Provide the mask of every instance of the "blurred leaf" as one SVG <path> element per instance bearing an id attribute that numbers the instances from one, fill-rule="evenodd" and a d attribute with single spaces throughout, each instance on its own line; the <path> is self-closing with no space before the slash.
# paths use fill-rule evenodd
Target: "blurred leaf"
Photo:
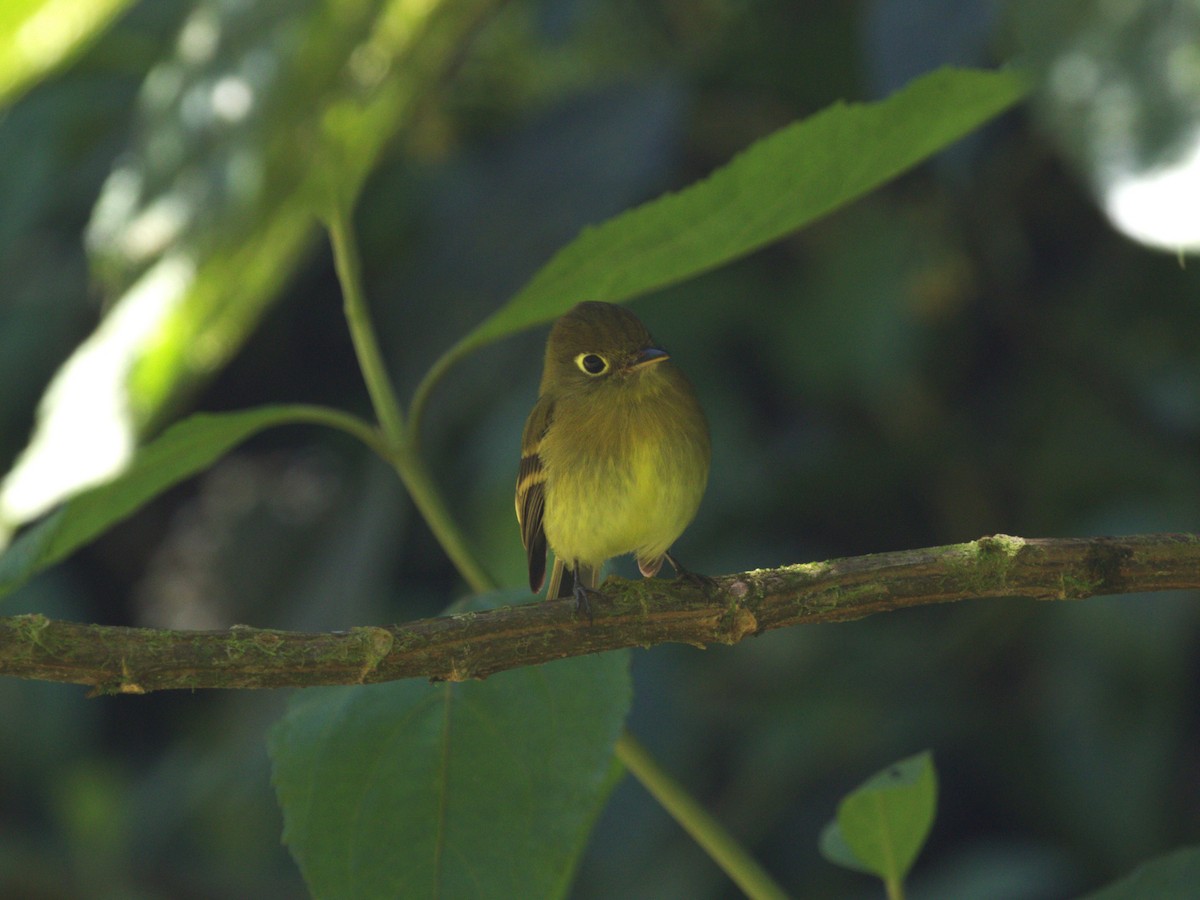
<path id="1" fill-rule="evenodd" d="M 1117 230 L 1144 244 L 1173 252 L 1200 252 L 1200 228 L 1191 212 L 1200 187 L 1197 174 L 1200 157 L 1200 57 L 1195 50 L 1200 40 L 1200 3 L 1169 0 L 1127 0 L 1118 4 L 1089 0 L 1058 4 L 1023 0 L 1010 5 L 1015 31 L 1024 44 L 1022 57 L 1034 73 L 1039 86 L 1032 105 L 1043 127 L 1085 178 L 1097 203 Z"/>
<path id="2" fill-rule="evenodd" d="M 354 420 L 336 411 L 310 406 L 293 405 L 264 407 L 233 413 L 195 415 L 173 426 L 138 452 L 126 470 L 114 480 L 78 495 L 59 510 L 23 534 L 0 557 L 0 597 L 25 583 L 36 573 L 58 561 L 136 511 L 140 506 L 180 481 L 209 467 L 216 459 L 251 436 L 267 428 L 293 423 L 320 423 L 355 431 Z"/>
<path id="3" fill-rule="evenodd" d="M 859 859 L 847 843 L 835 818 L 826 824 L 821 832 L 819 840 L 819 849 L 825 859 L 839 866 L 867 874 L 875 874 L 874 870 Z"/>
<path id="4" fill-rule="evenodd" d="M 199 5 L 182 28 L 176 54 L 149 74 L 142 96 L 145 139 L 109 179 L 95 210 L 88 237 L 94 261 L 111 291 L 122 294 L 93 336 L 60 371 L 42 404 L 37 430 L 21 465 L 44 471 L 43 459 L 53 459 L 53 469 L 78 476 L 58 484 L 39 477 L 40 496 L 4 503 L 8 525 L 19 524 L 84 486 L 110 476 L 126 462 L 136 434 L 193 380 L 217 369 L 237 348 L 298 259 L 313 231 L 312 198 L 305 184 L 314 171 L 345 170 L 343 189 L 357 189 L 382 145 L 411 111 L 412 100 L 442 71 L 484 0 L 449 0 L 415 9 L 411 2 L 393 2 L 376 15 L 366 6 L 350 15 L 341 5 L 310 2 L 301 4 Z M 72 438 L 84 418 L 90 419 L 87 447 Z M 358 62 L 351 78 L 344 77 L 348 58 Z M 313 152 L 296 153 L 297 141 Z"/>
<path id="5" fill-rule="evenodd" d="M 1200 847 L 1188 847 L 1157 858 L 1138 867 L 1131 875 L 1087 896 L 1087 900 L 1142 900 L 1147 897 L 1156 900 L 1188 900 L 1195 897 L 1200 880 Z"/>
<path id="6" fill-rule="evenodd" d="M 96 270 L 112 293 L 123 293 L 160 259 L 175 256 L 189 262 L 194 274 L 151 339 L 138 346 L 128 390 L 138 426 L 152 420 L 189 385 L 219 369 L 235 353 L 316 237 L 314 214 L 324 212 L 332 196 L 349 205 L 387 142 L 412 121 L 421 99 L 433 95 L 480 15 L 498 0 L 393 0 L 383 4 L 306 0 L 266 0 L 253 4 L 199 5 L 181 29 L 178 52 L 147 75 L 140 108 L 144 135 L 108 181 L 89 226 L 89 247 Z"/>
<path id="7" fill-rule="evenodd" d="M 1019 101 L 1028 89 L 1021 72 L 943 69 L 919 79 L 884 101 L 862 104 L 837 103 L 759 141 L 702 181 L 587 229 L 551 259 L 517 295 L 452 348 L 435 366 L 436 374 L 478 346 L 552 318 L 584 299 L 620 302 L 709 270 L 753 251 L 859 197 L 971 131 Z"/>
<path id="8" fill-rule="evenodd" d="M 256 4 L 198 3 L 182 27 L 173 54 L 147 74 L 139 104 L 139 138 L 107 181 L 88 225 L 88 247 L 98 277 L 116 298 L 95 333 L 60 370 L 39 409 L 38 425 L 21 465 L 73 474 L 58 484 L 39 477 L 39 496 L 3 504 L 5 525 L 22 524 L 81 488 L 120 471 L 139 435 L 187 390 L 222 366 L 237 350 L 296 265 L 314 234 L 314 212 L 333 194 L 349 203 L 384 145 L 411 118 L 419 101 L 432 93 L 480 15 L 498 0 L 395 0 L 382 6 L 313 0 L 266 0 Z M 90 445 L 73 439 L 83 418 L 88 419 Z"/>
<path id="9" fill-rule="evenodd" d="M 275 784 L 285 820 L 284 840 L 297 859 L 312 894 L 319 897 L 563 897 L 592 824 L 614 783 L 613 748 L 631 702 L 628 653 L 590 656 L 503 673 L 485 681 L 432 684 L 410 680 L 372 686 L 298 692 L 270 740 Z M 505 600 L 528 597 L 522 592 L 491 596 Z"/>
<path id="10" fill-rule="evenodd" d="M 6 0 L 0 7 L 0 108 L 12 103 L 22 92 L 47 75 L 94 39 L 130 4 L 131 0 Z"/>
<path id="11" fill-rule="evenodd" d="M 308 195 L 319 215 L 326 215 L 331 202 L 350 210 L 383 149 L 400 125 L 412 118 L 462 51 L 462 46 L 481 17 L 500 2 L 497 0 L 392 0 L 382 6 L 363 42 L 355 48 L 349 62 L 357 87 L 332 97 L 320 113 L 318 145 L 306 173 Z"/>
<path id="12" fill-rule="evenodd" d="M 895 763 L 878 773 L 841 801 L 835 822 L 826 827 L 821 838 L 821 850 L 831 862 L 875 874 L 889 883 L 898 884 L 904 880 L 927 837 L 935 817 L 937 786 L 931 754 L 926 752 Z M 854 859 L 849 863 L 847 853 Z"/>

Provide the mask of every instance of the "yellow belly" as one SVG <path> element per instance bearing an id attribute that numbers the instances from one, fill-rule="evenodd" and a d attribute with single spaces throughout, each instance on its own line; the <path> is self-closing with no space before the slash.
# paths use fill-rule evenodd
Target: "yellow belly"
<path id="1" fill-rule="evenodd" d="M 666 552 L 694 517 L 706 485 L 709 461 L 707 429 L 690 432 L 668 431 L 654 414 L 635 409 L 624 411 L 618 423 L 609 422 L 604 438 L 594 438 L 596 423 L 587 416 L 556 418 L 553 438 L 544 439 L 541 452 L 546 474 L 544 528 L 549 547 L 569 565 L 576 562 L 597 568 L 613 557 L 633 552 L 639 559 L 656 559 Z"/>

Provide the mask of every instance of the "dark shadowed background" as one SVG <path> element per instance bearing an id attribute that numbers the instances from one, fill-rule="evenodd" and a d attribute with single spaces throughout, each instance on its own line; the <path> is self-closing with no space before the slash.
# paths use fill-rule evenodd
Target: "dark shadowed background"
<path id="1" fill-rule="evenodd" d="M 1072 536 L 1200 529 L 1200 272 L 1177 253 L 1198 239 L 1174 229 L 1154 251 L 1122 235 L 1106 215 L 1118 188 L 1185 156 L 1200 117 L 1200 9 L 1196 3 L 717 0 L 529 0 L 505 4 L 479 24 L 470 47 L 371 176 L 357 211 L 367 289 L 402 397 L 452 342 L 500 304 L 582 227 L 700 178 L 761 136 L 838 100 L 876 100 L 942 63 L 986 67 L 1022 60 L 1038 78 L 1035 99 L 890 186 L 751 257 L 632 305 L 695 383 L 714 430 L 713 478 L 699 516 L 675 549 L 688 566 L 712 573 L 970 540 L 985 534 Z M 881 897 L 878 884 L 823 861 L 816 840 L 841 795 L 888 762 L 931 748 L 940 772 L 939 820 L 911 881 L 913 898 L 1067 898 L 1101 885 L 1151 856 L 1200 839 L 1199 599 L 1163 594 L 1056 603 L 992 600 L 907 611 L 848 624 L 796 628 L 707 652 L 673 646 L 635 652 L 632 732 L 799 897 Z M 288 38 L 319 2 L 143 0 L 63 71 L 0 113 L 0 464 L 6 471 L 26 444 L 40 396 L 56 369 L 176 235 L 213 247 L 231 239 L 225 211 L 256 183 L 254 129 L 223 145 L 220 129 L 187 133 L 188 99 L 206 91 L 217 116 L 253 118 L 229 73 L 290 66 Z M 0 895 L 13 897 L 248 898 L 304 896 L 304 886 L 281 841 L 264 740 L 287 696 L 280 691 L 86 699 L 80 687 L 0 681 Z M 343 436 L 295 427 L 259 437 L 4 602 L 0 612 L 181 628 L 270 627 L 327 631 L 436 614 L 465 589 L 387 468 Z M 281 256 L 234 326 L 157 394 L 146 369 L 148 430 L 187 412 L 287 401 L 321 402 L 368 413 L 326 241 L 315 231 Z M 544 328 L 488 347 L 454 369 L 434 395 L 424 442 L 439 481 L 490 570 L 507 586 L 522 583 L 524 562 L 511 504 L 521 426 L 537 392 Z M 637 784 L 625 780 L 600 819 L 572 893 L 579 898 L 734 897 L 734 887 Z M 1149 223 L 1197 215 L 1200 187 L 1181 180 Z M 157 206 L 120 207 L 129 178 L 164 185 Z M 262 204 L 246 206 L 242 228 L 258 228 Z"/>

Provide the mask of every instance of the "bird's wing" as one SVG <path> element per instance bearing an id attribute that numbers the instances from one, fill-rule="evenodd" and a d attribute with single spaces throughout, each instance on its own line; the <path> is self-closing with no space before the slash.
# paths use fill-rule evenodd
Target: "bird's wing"
<path id="1" fill-rule="evenodd" d="M 515 507 L 523 544 L 526 550 L 531 591 L 538 593 L 545 579 L 547 544 L 543 527 L 545 496 L 544 486 L 545 474 L 539 452 L 541 442 L 552 420 L 553 406 L 551 401 L 539 400 L 527 420 L 522 439 L 522 450 L 515 495 Z"/>

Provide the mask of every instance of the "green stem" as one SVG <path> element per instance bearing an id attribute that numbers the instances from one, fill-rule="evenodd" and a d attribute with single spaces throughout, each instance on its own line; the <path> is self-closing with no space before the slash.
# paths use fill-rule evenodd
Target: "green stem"
<path id="1" fill-rule="evenodd" d="M 688 794 L 661 768 L 635 738 L 626 731 L 616 741 L 616 755 L 625 766 L 708 854 L 748 897 L 758 900 L 786 898 L 786 894 L 731 836 Z"/>
<path id="2" fill-rule="evenodd" d="M 905 894 L 901 880 L 891 878 L 884 879 L 885 888 L 888 900 L 905 900 Z"/>
<path id="3" fill-rule="evenodd" d="M 393 464 L 418 509 L 441 546 L 473 591 L 481 593 L 496 587 L 496 583 L 477 560 L 449 511 L 420 454 L 412 443 L 407 439 L 393 450 Z"/>
<path id="4" fill-rule="evenodd" d="M 358 359 L 386 444 L 381 455 L 393 465 L 430 529 L 461 575 L 475 592 L 480 592 L 495 588 L 495 582 L 479 564 L 450 513 L 416 446 L 414 433 L 405 428 L 402 413 L 386 369 L 366 303 L 361 281 L 361 265 L 352 225 L 346 206 L 334 204 L 327 223 L 337 272 L 344 298 L 344 310 Z M 372 447 L 379 451 L 377 438 Z M 342 428 L 351 424 L 343 421 Z"/>
<path id="5" fill-rule="evenodd" d="M 387 372 L 367 307 L 361 281 L 361 265 L 348 209 L 344 204 L 335 203 L 327 221 L 336 269 L 343 295 L 344 312 L 363 376 L 382 431 L 389 444 L 396 445 L 404 440 L 405 434 L 402 412 Z"/>
<path id="6" fill-rule="evenodd" d="M 379 430 L 370 423 L 352 414 L 334 408 L 304 405 L 295 407 L 296 420 L 324 426 L 342 431 L 358 439 L 385 461 L 391 462 L 391 453 Z"/>
<path id="7" fill-rule="evenodd" d="M 444 375 L 460 357 L 457 344 L 438 359 L 418 384 L 409 407 L 409 419 L 414 437 L 414 442 L 419 443 L 419 435 L 424 412 L 429 398 L 434 388 L 440 381 Z"/>

